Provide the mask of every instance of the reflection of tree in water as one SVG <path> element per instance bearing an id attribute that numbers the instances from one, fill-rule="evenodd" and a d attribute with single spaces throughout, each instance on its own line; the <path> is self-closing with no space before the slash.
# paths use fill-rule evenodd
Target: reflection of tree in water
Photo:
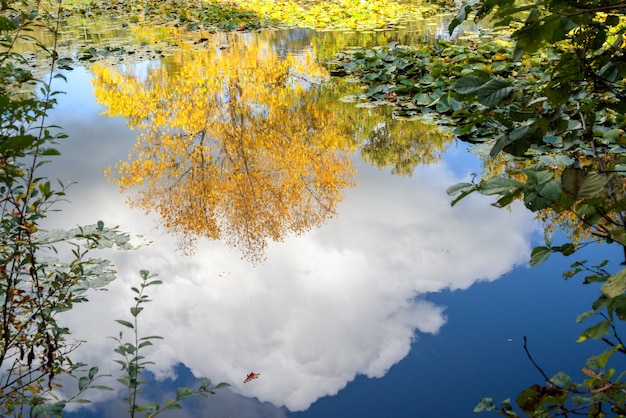
<path id="1" fill-rule="evenodd" d="M 254 261 L 261 261 L 267 239 L 279 240 L 289 233 L 302 233 L 320 225 L 335 212 L 344 188 L 351 185 L 352 170 L 348 153 L 352 143 L 349 125 L 333 109 L 334 104 L 317 84 L 328 75 L 314 61 L 312 53 L 288 54 L 283 60 L 265 43 L 242 45 L 233 37 L 229 44 L 213 50 L 200 51 L 181 49 L 159 66 L 148 68 L 147 74 L 133 73 L 133 68 L 115 69 L 99 66 L 93 67 L 97 101 L 107 106 L 106 115 L 127 117 L 129 125 L 142 131 L 128 160 L 116 165 L 116 176 L 110 168 L 107 173 L 123 190 L 136 189 L 136 194 L 130 199 L 131 205 L 160 213 L 165 227 L 180 238 L 184 249 L 191 250 L 196 237 L 221 238 L 241 250 L 244 257 Z M 166 68 L 177 68 L 177 72 L 169 72 Z M 321 101 L 315 104 L 316 95 Z"/>

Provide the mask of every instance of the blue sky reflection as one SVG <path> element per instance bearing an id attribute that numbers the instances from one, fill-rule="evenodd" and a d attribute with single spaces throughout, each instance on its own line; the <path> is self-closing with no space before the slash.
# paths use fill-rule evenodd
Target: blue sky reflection
<path id="1" fill-rule="evenodd" d="M 452 209 L 446 187 L 466 179 L 475 166 L 474 157 L 461 158 L 456 153 L 454 169 L 445 163 L 417 168 L 412 178 L 395 177 L 363 163 L 357 163 L 357 189 L 347 191 L 345 200 L 338 208 L 339 216 L 316 231 L 269 245 L 266 262 L 256 268 L 241 260 L 238 253 L 217 242 L 201 242 L 195 256 L 184 256 L 177 251 L 175 239 L 161 233 L 154 218 L 127 207 L 115 184 L 107 184 L 101 170 L 127 155 L 137 133 L 126 129 L 122 120 L 98 116 L 98 106 L 90 98 L 89 75 L 80 68 L 69 74 L 68 94 L 61 98 L 52 122 L 63 126 L 70 138 L 61 144 L 62 158 L 46 168 L 50 177 L 79 182 L 68 190 L 69 203 L 50 219 L 51 227 L 69 227 L 101 221 L 135 234 L 143 234 L 153 243 L 134 252 L 112 254 L 120 276 L 107 292 L 93 292 L 90 302 L 73 310 L 66 320 L 76 337 L 89 341 L 77 351 L 75 360 L 99 366 L 102 372 L 117 374 L 117 365 L 111 362 L 114 342 L 105 337 L 120 332 L 114 319 L 126 317 L 132 298 L 129 287 L 138 283 L 138 271 L 143 268 L 157 274 L 166 284 L 149 292 L 154 301 L 148 305 L 141 326 L 146 335 L 160 335 L 166 338 L 145 354 L 157 364 L 151 369 L 159 379 L 174 376 L 174 365 L 184 363 L 195 375 L 232 383 L 232 392 L 294 411 L 305 410 L 322 397 L 336 394 L 359 375 L 380 378 L 408 355 L 413 345 L 419 345 L 421 334 L 437 334 L 445 323 L 457 320 L 429 298 L 429 293 L 468 288 L 478 281 L 493 281 L 528 259 L 531 235 L 536 231 L 531 215 L 516 205 L 511 212 L 490 207 L 489 200 L 473 195 Z M 260 378 L 245 386 L 242 381 L 250 370 L 261 374 Z M 104 399 L 109 393 L 94 393 L 96 399 Z"/>

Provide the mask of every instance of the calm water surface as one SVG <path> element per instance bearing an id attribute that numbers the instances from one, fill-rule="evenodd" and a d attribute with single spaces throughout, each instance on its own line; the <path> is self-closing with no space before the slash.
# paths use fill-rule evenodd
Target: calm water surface
<path id="1" fill-rule="evenodd" d="M 102 170 L 128 158 L 139 132 L 128 117 L 133 106 L 111 118 L 102 113 L 130 105 L 108 100 L 101 83 L 102 69 L 92 68 L 69 71 L 66 93 L 53 115 L 53 122 L 62 126 L 70 137 L 60 145 L 63 156 L 45 169 L 48 176 L 74 183 L 68 191 L 68 203 L 50 218 L 50 227 L 69 227 L 101 221 L 152 241 L 134 252 L 105 253 L 118 265 L 119 277 L 107 291 L 91 292 L 89 303 L 74 309 L 66 319 L 76 338 L 87 340 L 75 357 L 115 376 L 119 372 L 113 360 L 114 341 L 106 338 L 121 331 L 113 319 L 126 318 L 133 299 L 129 287 L 139 282 L 138 270 L 147 268 L 165 282 L 149 292 L 153 300 L 142 314 L 141 333 L 165 337 L 144 354 L 156 364 L 150 368 L 154 386 L 142 393 L 143 398 L 164 402 L 178 385 L 193 385 L 195 376 L 233 384 L 209 399 L 192 400 L 183 411 L 173 411 L 169 417 L 470 417 L 474 406 L 483 395 L 501 400 L 542 379 L 522 350 L 522 336 L 528 336 L 532 354 L 548 373 L 579 370 L 596 345 L 574 343 L 583 328 L 574 320 L 595 298 L 594 289 L 560 279 L 573 260 L 556 257 L 532 270 L 526 267 L 531 248 L 542 236 L 531 214 L 518 205 L 510 211 L 491 208 L 489 199 L 473 196 L 452 208 L 445 189 L 479 171 L 482 165 L 461 143 L 444 141 L 425 126 L 393 124 L 382 110 L 359 109 L 335 100 L 332 90 L 316 89 L 319 77 L 286 83 L 307 90 L 322 108 L 311 104 L 290 120 L 319 114 L 326 107 L 342 117 L 333 124 L 345 130 L 331 133 L 317 126 L 318 137 L 338 139 L 337 151 L 351 162 L 353 187 L 342 188 L 335 216 L 299 236 L 286 233 L 282 242 L 270 241 L 263 253 L 265 261 L 253 264 L 225 242 L 199 239 L 193 255 L 180 252 L 180 240 L 168 232 L 158 214 L 127 205 L 127 198 L 138 198 L 133 188 L 123 195 L 116 184 L 107 181 Z M 282 59 L 294 53 L 301 72 L 314 67 L 306 58 L 325 59 L 350 42 L 307 31 L 220 39 L 210 58 L 190 52 L 162 60 L 113 69 L 126 86 L 143 82 L 146 91 L 155 86 L 151 73 L 175 92 L 175 73 L 192 69 L 207 72 L 222 54 L 233 68 L 244 67 L 233 59 L 247 59 L 246 66 L 267 75 L 272 56 Z M 401 153 L 390 159 L 363 149 L 382 127 L 398 142 L 410 136 L 417 164 L 411 176 L 394 176 Z M 122 392 L 92 392 L 93 405 L 69 416 L 110 417 L 123 416 Z M 588 249 L 579 258 L 609 257 L 619 259 L 617 248 Z M 275 112 L 259 95 L 248 118 Z M 168 93 L 171 100 L 158 111 L 173 111 L 177 95 Z M 251 370 L 261 377 L 245 385 L 242 381 Z M 221 101 L 234 100 L 233 89 Z M 369 161 L 392 161 L 386 167 Z M 161 194 L 155 202 L 166 202 L 168 196 Z M 245 55 L 256 44 L 254 57 Z M 430 146 L 424 137 L 440 142 Z M 114 379 L 100 383 L 116 385 Z"/>

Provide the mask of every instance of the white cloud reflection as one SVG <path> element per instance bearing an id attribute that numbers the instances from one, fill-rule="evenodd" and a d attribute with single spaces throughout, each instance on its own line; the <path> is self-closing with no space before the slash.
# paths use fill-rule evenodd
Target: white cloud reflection
<path id="1" fill-rule="evenodd" d="M 408 354 L 417 333 L 436 333 L 446 322 L 444 308 L 427 301 L 427 294 L 445 289 L 465 289 L 479 280 L 495 280 L 528 257 L 530 235 L 534 230 L 530 215 L 523 210 L 504 211 L 493 208 L 483 199 L 473 195 L 452 209 L 445 189 L 460 180 L 443 164 L 418 168 L 412 178 L 393 177 L 363 164 L 356 175 L 361 186 L 347 193 L 338 218 L 304 236 L 269 245 L 266 262 L 254 268 L 240 259 L 239 255 L 218 243 L 202 243 L 194 257 L 181 256 L 176 250 L 175 240 L 154 231 L 155 220 L 126 206 L 115 185 L 107 184 L 100 170 L 126 156 L 136 133 L 125 130 L 122 121 L 93 116 L 74 121 L 69 106 L 76 94 L 87 94 L 91 87 L 79 75 L 69 83 L 73 90 L 62 101 L 56 120 L 71 137 L 62 147 L 64 161 L 50 166 L 54 177 L 80 181 L 69 191 L 70 204 L 51 220 L 57 227 L 100 221 L 120 225 L 123 230 L 146 234 L 156 242 L 135 252 L 112 254 L 121 276 L 106 292 L 93 292 L 90 302 L 74 309 L 67 321 L 77 338 L 89 340 L 77 353 L 76 360 L 98 365 L 102 371 L 116 372 L 111 360 L 114 342 L 106 337 L 121 330 L 113 320 L 126 317 L 133 298 L 128 286 L 138 283 L 138 270 L 147 268 L 166 283 L 148 292 L 154 301 L 147 306 L 141 327 L 147 334 L 164 336 L 149 355 L 156 365 L 152 370 L 161 378 L 171 376 L 173 365 L 182 361 L 195 375 L 232 383 L 234 392 L 293 410 L 304 410 L 321 397 L 335 394 L 359 374 L 379 378 Z M 250 371 L 260 373 L 260 378 L 244 386 L 243 380 Z"/>

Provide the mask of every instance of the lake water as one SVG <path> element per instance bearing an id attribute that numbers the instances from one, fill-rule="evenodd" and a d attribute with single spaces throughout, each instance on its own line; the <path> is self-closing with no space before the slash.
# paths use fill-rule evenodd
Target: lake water
<path id="1" fill-rule="evenodd" d="M 91 69 L 79 68 L 67 73 L 68 83 L 56 87 L 66 92 L 51 117 L 70 137 L 58 146 L 63 155 L 45 168 L 45 175 L 72 183 L 67 200 L 49 219 L 49 227 L 70 227 L 102 221 L 135 235 L 141 235 L 152 242 L 132 252 L 106 252 L 116 263 L 120 277 L 105 291 L 92 291 L 89 303 L 77 306 L 65 320 L 76 338 L 88 341 L 76 351 L 74 359 L 98 366 L 103 373 L 118 374 L 111 338 L 121 330 L 115 319 L 128 319 L 133 296 L 129 288 L 139 283 L 139 269 L 148 269 L 165 283 L 149 291 L 152 301 L 141 315 L 140 333 L 165 337 L 146 350 L 154 386 L 141 396 L 162 403 L 178 385 L 193 385 L 194 376 L 229 382 L 233 386 L 207 399 L 191 400 L 182 411 L 172 411 L 168 416 L 193 417 L 467 417 L 483 395 L 500 401 L 541 380 L 522 348 L 522 337 L 527 336 L 532 355 L 550 375 L 562 370 L 577 374 L 587 356 L 600 350 L 600 344 L 574 342 L 585 327 L 574 320 L 597 297 L 595 288 L 563 280 L 560 274 L 578 259 L 619 259 L 618 247 L 587 248 L 573 260 L 556 256 L 536 269 L 526 267 L 532 246 L 541 244 L 541 228 L 521 205 L 514 205 L 511 211 L 495 209 L 488 198 L 473 195 L 452 208 L 445 189 L 480 171 L 482 163 L 460 143 L 453 140 L 439 147 L 438 157 L 429 158 L 430 164 L 416 166 L 411 176 L 393 175 L 394 167 L 375 167 L 363 153 L 362 140 L 371 131 L 352 136 L 362 141 L 340 151 L 351 162 L 353 187 L 342 188 L 336 216 L 298 236 L 286 233 L 282 242 L 269 241 L 260 263 L 253 264 L 225 242 L 199 238 L 194 254 L 184 255 L 175 236 L 168 233 L 158 215 L 127 205 L 128 195 L 106 179 L 102 170 L 126 159 L 137 142 L 138 131 L 129 128 L 126 117 L 106 117 Z M 329 58 L 328 33 L 307 32 L 305 39 L 296 32 L 274 37 L 264 55 L 287 56 L 296 42 L 296 57 Z M 118 417 L 124 410 L 120 392 L 92 392 L 93 405 L 68 416 Z M 382 110 L 358 109 L 347 102 L 332 110 L 351 117 L 354 132 L 379 120 L 392 125 Z M 149 69 L 162 66 L 156 60 L 118 70 L 139 80 L 149 79 Z M 259 38 L 243 35 L 223 41 L 223 55 L 235 46 L 243 51 Z M 182 67 L 196 56 L 192 52 L 164 64 Z M 259 378 L 244 385 L 243 380 L 249 372 L 259 373 Z M 311 90 L 315 81 L 309 80 L 300 86 Z M 269 111 L 257 103 L 256 115 Z M 115 387 L 114 378 L 100 382 Z M 417 135 L 408 125 L 402 131 Z M 328 97 L 319 92 L 318 101 Z"/>

